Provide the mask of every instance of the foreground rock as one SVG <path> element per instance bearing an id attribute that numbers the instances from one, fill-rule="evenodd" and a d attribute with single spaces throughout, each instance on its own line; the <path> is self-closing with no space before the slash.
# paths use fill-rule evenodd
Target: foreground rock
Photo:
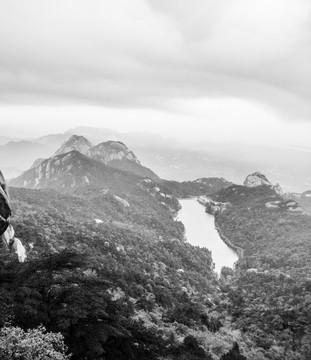
<path id="1" fill-rule="evenodd" d="M 10 200 L 7 188 L 5 178 L 0 170 L 0 226 L 1 248 L 3 254 L 8 250 L 11 252 L 16 253 L 20 262 L 24 262 L 27 256 L 26 251 L 20 239 L 16 238 L 13 226 L 10 223 L 10 218 L 12 213 L 11 210 Z"/>

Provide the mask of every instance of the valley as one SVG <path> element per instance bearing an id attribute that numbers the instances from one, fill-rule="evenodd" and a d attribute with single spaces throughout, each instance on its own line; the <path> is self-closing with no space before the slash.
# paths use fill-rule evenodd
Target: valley
<path id="1" fill-rule="evenodd" d="M 311 0 L 252 0 L 225 1 L 149 0 L 80 1 L 1 0 L 0 23 L 1 44 L 0 49 L 0 360 L 311 360 L 311 35 Z"/>
<path id="2" fill-rule="evenodd" d="M 309 344 L 311 327 L 309 312 L 311 295 L 310 236 L 311 224 L 307 206 L 308 192 L 299 196 L 283 195 L 280 185 L 273 185 L 266 176 L 258 172 L 248 175 L 242 185 L 235 184 L 222 177 L 204 177 L 189 181 L 165 180 L 145 165 L 124 142 L 108 140 L 96 145 L 83 136 L 74 134 L 46 159 L 39 158 L 30 168 L 8 183 L 13 214 L 11 221 L 17 237 L 21 239 L 27 252 L 27 261 L 19 263 L 15 254 L 7 250 L 2 250 L 0 273 L 1 284 L 0 321 L 2 326 L 11 318 L 12 324 L 26 329 L 37 328 L 42 323 L 49 331 L 62 333 L 73 360 L 86 359 L 122 360 L 126 359 L 259 360 L 308 360 L 311 353 Z M 239 256 L 227 246 L 222 238 L 239 252 Z"/>
<path id="3" fill-rule="evenodd" d="M 217 143 L 211 139 L 205 143 L 183 143 L 173 138 L 145 132 L 120 132 L 104 128 L 94 128 L 86 126 L 81 126 L 68 130 L 63 133 L 51 134 L 34 138 L 17 139 L 13 138 L 4 138 L 8 142 L 3 141 L 0 146 L 0 167 L 5 174 L 7 179 L 15 178 L 30 167 L 37 158 L 47 158 L 60 149 L 61 145 L 69 140 L 72 135 L 85 137 L 93 146 L 110 140 L 122 142 L 134 151 L 136 155 L 145 166 L 151 169 L 162 179 L 175 180 L 181 182 L 204 177 L 206 173 L 211 177 L 222 177 L 231 182 L 242 183 L 246 175 L 259 169 L 268 176 L 271 181 L 280 183 L 285 193 L 297 192 L 301 193 L 310 189 L 310 173 L 311 152 L 306 148 L 278 146 L 272 143 L 271 144 L 247 142 L 239 142 Z"/>
<path id="4" fill-rule="evenodd" d="M 223 266 L 233 268 L 236 261 L 238 261 L 238 255 L 228 246 L 224 242 L 219 235 L 217 229 L 215 229 L 215 223 L 214 216 L 206 213 L 204 208 L 195 198 L 188 199 L 178 199 L 182 207 L 178 214 L 178 220 L 184 224 L 185 230 L 186 241 L 194 246 L 205 247 L 211 251 L 212 258 L 214 265 L 214 271 L 219 275 Z"/>

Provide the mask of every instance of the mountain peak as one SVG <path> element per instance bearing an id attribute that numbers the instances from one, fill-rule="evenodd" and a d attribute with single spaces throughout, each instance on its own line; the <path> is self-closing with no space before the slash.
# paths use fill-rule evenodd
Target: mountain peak
<path id="1" fill-rule="evenodd" d="M 265 175 L 258 171 L 247 176 L 243 184 L 244 186 L 249 187 L 255 187 L 263 185 L 266 185 L 272 187 L 272 185 Z"/>
<path id="2" fill-rule="evenodd" d="M 55 152 L 53 156 L 55 156 L 69 152 L 73 150 L 79 151 L 80 153 L 85 154 L 87 153 L 89 149 L 93 146 L 91 142 L 84 137 L 79 135 L 72 135 L 69 139 L 64 142 L 59 149 Z"/>
<path id="3" fill-rule="evenodd" d="M 110 140 L 110 141 L 103 142 L 91 148 L 87 153 L 88 156 L 93 159 L 111 167 L 119 169 L 130 172 L 142 177 L 148 177 L 154 180 L 159 180 L 159 178 L 154 172 L 147 168 L 143 166 L 135 155 L 123 142 Z"/>
<path id="4" fill-rule="evenodd" d="M 274 185 L 269 181 L 265 175 L 258 171 L 247 176 L 243 184 L 244 186 L 249 187 L 256 187 L 264 185 L 268 186 L 274 190 L 278 195 L 282 195 L 283 193 L 283 191 L 280 185 L 278 184 Z"/>
<path id="5" fill-rule="evenodd" d="M 112 161 L 117 160 L 126 160 L 139 164 L 141 164 L 133 152 L 129 150 L 127 146 L 123 143 L 119 141 L 113 141 L 109 140 L 111 141 L 103 142 L 93 147 L 89 150 L 87 154 L 92 158 L 101 162 L 107 164 Z"/>

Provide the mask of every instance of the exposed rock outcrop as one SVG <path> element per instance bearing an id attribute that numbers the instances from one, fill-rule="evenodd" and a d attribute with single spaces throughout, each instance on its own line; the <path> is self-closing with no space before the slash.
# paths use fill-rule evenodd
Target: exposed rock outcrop
<path id="1" fill-rule="evenodd" d="M 76 135 L 72 135 L 68 140 L 63 143 L 59 149 L 55 152 L 53 156 L 55 156 L 69 152 L 73 150 L 75 150 L 83 154 L 87 154 L 89 150 L 93 147 L 93 144 L 88 140 L 85 137 Z"/>
<path id="2" fill-rule="evenodd" d="M 140 164 L 139 160 L 137 158 L 132 151 L 130 151 L 124 143 L 117 141 L 108 141 L 99 144 L 91 148 L 87 151 L 87 155 L 90 157 L 107 165 L 112 161 L 117 160 L 123 160 L 125 159 L 135 163 Z"/>
<path id="3" fill-rule="evenodd" d="M 243 184 L 244 186 L 249 187 L 256 187 L 264 185 L 268 186 L 274 190 L 278 195 L 282 195 L 283 193 L 283 191 L 280 185 L 280 184 L 273 185 L 267 178 L 265 175 L 259 172 L 255 172 L 247 176 Z"/>
<path id="4" fill-rule="evenodd" d="M 137 186 L 139 188 L 145 192 L 147 192 L 153 197 L 157 198 L 160 204 L 168 208 L 173 214 L 177 215 L 178 212 L 181 208 L 179 201 L 173 196 L 172 195 L 167 193 L 165 188 L 164 188 L 159 184 L 152 180 L 148 178 L 145 178 L 138 183 Z"/>
<path id="5" fill-rule="evenodd" d="M 259 172 L 255 172 L 247 176 L 243 184 L 244 186 L 249 187 L 255 187 L 264 185 L 271 186 L 272 186 L 271 182 L 269 181 L 265 175 Z"/>
<path id="6" fill-rule="evenodd" d="M 294 214 L 295 213 L 303 215 L 307 213 L 299 206 L 299 205 L 296 201 L 289 199 L 291 200 L 282 200 L 270 201 L 265 203 L 266 208 L 270 209 L 283 210 L 287 211 Z"/>
<path id="7" fill-rule="evenodd" d="M 152 171 L 141 165 L 134 153 L 127 148 L 123 143 L 115 141 L 108 141 L 95 146 L 82 136 L 74 135 L 60 147 L 53 156 L 45 160 L 38 159 L 33 165 L 32 168 L 26 171 L 18 177 L 10 181 L 11 186 L 32 188 L 36 189 L 50 187 L 70 191 L 75 189 L 80 186 L 99 184 L 103 179 L 105 173 L 113 172 L 117 169 L 127 173 L 131 173 L 137 176 L 150 178 L 157 181 L 161 179 Z"/>
<path id="8" fill-rule="evenodd" d="M 120 204 L 124 207 L 125 207 L 125 208 L 130 206 L 129 202 L 124 199 L 119 197 L 115 195 L 112 197 Z"/>
<path id="9" fill-rule="evenodd" d="M 308 190 L 302 193 L 286 193 L 282 196 L 285 198 L 290 200 L 291 199 L 295 200 L 300 206 L 302 209 L 310 214 L 311 214 L 311 190 Z"/>
<path id="10" fill-rule="evenodd" d="M 9 196 L 5 179 L 1 171 L 0 172 L 0 236 L 5 232 L 8 227 L 9 223 L 9 218 L 11 215 L 11 208 Z"/>
<path id="11" fill-rule="evenodd" d="M 93 147 L 87 152 L 87 156 L 106 165 L 132 173 L 142 177 L 148 177 L 154 180 L 161 180 L 154 172 L 147 168 L 143 166 L 135 155 L 124 143 L 117 141 L 108 141 L 99 144 Z"/>
<path id="12" fill-rule="evenodd" d="M 74 150 L 67 153 L 54 156 L 45 160 L 36 167 L 28 170 L 17 178 L 10 181 L 11 186 L 31 188 L 34 189 L 49 188 L 54 188 L 72 190 L 80 186 L 87 186 L 97 175 L 100 176 L 100 172 L 102 169 L 102 165 L 77 151 Z"/>
<path id="13" fill-rule="evenodd" d="M 24 262 L 27 256 L 26 251 L 20 239 L 16 238 L 13 226 L 10 224 L 11 208 L 10 201 L 5 179 L 1 171 L 0 172 L 0 226 L 1 250 L 6 249 L 4 250 L 16 253 L 20 262 Z"/>
<path id="14" fill-rule="evenodd" d="M 33 164 L 32 164 L 30 168 L 31 168 L 31 169 L 36 167 L 40 165 L 45 159 L 41 158 L 39 158 L 35 160 Z"/>
<path id="15" fill-rule="evenodd" d="M 215 215 L 220 213 L 226 209 L 228 205 L 228 203 L 225 203 L 214 201 L 208 197 L 206 196 L 198 196 L 197 199 L 197 201 L 201 204 L 205 206 L 205 210 L 207 213 Z"/>
<path id="16" fill-rule="evenodd" d="M 16 254 L 19 262 L 23 262 L 25 261 L 27 257 L 26 250 L 21 241 L 21 240 L 15 237 L 13 237 L 10 241 L 9 245 L 10 251 L 11 252 Z"/>

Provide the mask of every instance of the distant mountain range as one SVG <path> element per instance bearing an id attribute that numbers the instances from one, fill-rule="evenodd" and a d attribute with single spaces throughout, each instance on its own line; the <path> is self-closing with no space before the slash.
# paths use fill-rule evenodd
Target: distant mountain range
<path id="1" fill-rule="evenodd" d="M 141 165 L 134 153 L 127 148 L 126 145 L 120 142 L 112 141 L 105 142 L 94 146 L 84 136 L 72 135 L 69 140 L 65 141 L 52 157 L 45 160 L 38 160 L 31 168 L 15 179 L 10 181 L 10 185 L 19 187 L 36 188 L 53 188 L 61 190 L 75 190 L 82 187 L 93 186 L 102 186 L 116 187 L 118 183 L 126 183 L 129 178 L 136 176 L 135 181 L 138 182 L 137 176 L 144 177 L 159 181 L 159 177 L 149 169 Z"/>
<path id="2" fill-rule="evenodd" d="M 4 145 L 0 145 L 0 166 L 6 178 L 10 178 L 15 175 L 15 176 L 22 171 L 30 167 L 35 159 L 39 157 L 46 158 L 52 155 L 54 151 L 54 149 L 46 145 L 30 141 L 23 140 L 21 141 L 10 141 Z"/>
<path id="3" fill-rule="evenodd" d="M 153 170 L 160 178 L 184 181 L 205 177 L 223 177 L 235 183 L 241 183 L 246 175 L 259 169 L 264 173 L 275 183 L 280 183 L 285 192 L 302 192 L 311 189 L 311 152 L 303 149 L 292 149 L 260 144 L 222 143 L 190 144 L 184 144 L 170 138 L 164 138 L 157 134 L 141 133 L 120 133 L 112 130 L 87 127 L 79 127 L 60 134 L 52 134 L 33 139 L 26 139 L 22 141 L 13 141 L 0 146 L 0 166 L 7 178 L 11 178 L 28 169 L 37 158 L 47 158 L 57 151 L 63 143 L 73 135 L 85 136 L 93 145 L 109 141 L 121 141 L 134 151 L 136 155 L 145 166 Z"/>
<path id="4" fill-rule="evenodd" d="M 13 310 L 23 320 L 49 323 L 54 320 L 56 331 L 63 331 L 69 339 L 78 339 L 71 343 L 70 351 L 76 354 L 77 359 L 82 358 L 81 344 L 88 344 L 91 333 L 90 359 L 96 358 L 97 347 L 93 345 L 93 340 L 104 341 L 105 349 L 114 354 L 115 344 L 123 343 L 125 334 L 131 334 L 127 347 L 133 354 L 138 345 L 143 348 L 143 360 L 148 349 L 165 359 L 191 359 L 194 351 L 201 354 L 198 359 L 213 359 L 205 353 L 202 346 L 216 358 L 245 360 L 253 358 L 277 360 L 290 349 L 293 355 L 290 359 L 299 359 L 305 348 L 305 337 L 309 330 L 310 319 L 309 308 L 311 295 L 310 238 L 311 225 L 310 218 L 295 200 L 285 199 L 278 193 L 279 189 L 263 173 L 255 172 L 246 177 L 244 185 L 235 185 L 222 178 L 200 178 L 194 181 L 177 182 L 141 176 L 135 166 L 121 170 L 111 165 L 142 166 L 134 153 L 119 141 L 108 141 L 94 147 L 84 138 L 73 136 L 53 156 L 38 163 L 10 184 L 21 186 L 10 188 L 14 214 L 12 220 L 16 233 L 23 241 L 27 250 L 29 267 L 20 267 L 23 271 L 14 275 L 15 267 L 1 263 L 2 274 Z M 184 241 L 184 227 L 176 218 L 180 206 L 176 198 L 197 195 L 222 205 L 214 214 L 219 234 L 241 252 L 235 271 L 225 267 L 218 279 L 212 271 L 213 264 L 211 252 L 207 249 L 195 247 Z M 82 253 L 86 262 L 73 272 L 70 252 Z M 245 356 L 225 355 L 235 342 L 239 342 Z M 63 271 L 59 267 L 63 259 L 70 262 Z M 42 256 L 48 252 L 54 261 Z M 117 339 L 111 342 L 105 340 L 107 330 L 109 339 Z M 185 338 L 182 343 L 176 340 L 177 336 Z M 79 319 L 71 327 L 73 316 Z M 210 342 L 199 342 L 203 337 Z M 85 328 L 86 313 L 88 324 Z M 108 299 L 111 307 L 106 307 Z"/>
<path id="5" fill-rule="evenodd" d="M 4 145 L 11 141 L 19 141 L 22 139 L 13 138 L 15 137 L 4 136 L 0 136 L 0 145 Z"/>
<path id="6" fill-rule="evenodd" d="M 296 200 L 283 198 L 280 186 L 274 184 L 261 172 L 252 172 L 241 185 L 233 184 L 222 177 L 202 177 L 192 181 L 163 180 L 154 172 L 141 164 L 141 159 L 121 141 L 109 140 L 95 145 L 81 135 L 72 135 L 45 159 L 38 158 L 31 168 L 10 182 L 13 213 L 12 222 L 27 251 L 29 271 L 19 272 L 16 284 L 5 284 L 15 308 L 29 323 L 34 319 L 41 325 L 42 318 L 34 309 L 47 309 L 46 322 L 54 321 L 54 313 L 49 314 L 50 298 L 43 294 L 53 294 L 53 306 L 58 312 L 60 320 L 55 329 L 64 332 L 64 321 L 81 314 L 80 309 L 86 309 L 71 330 L 71 320 L 66 323 L 66 336 L 78 340 L 70 345 L 77 359 L 82 358 L 81 342 L 88 343 L 90 328 L 92 341 L 99 338 L 110 328 L 109 338 L 122 342 L 124 334 L 130 334 L 131 353 L 139 346 L 143 346 L 142 360 L 154 339 L 160 344 L 151 350 L 166 359 L 190 359 L 194 351 L 200 351 L 200 359 L 212 359 L 210 352 L 220 359 L 233 358 L 244 360 L 252 357 L 256 350 L 260 359 L 280 359 L 275 354 L 276 346 L 284 355 L 290 341 L 294 359 L 298 359 L 304 350 L 304 336 L 309 331 L 310 317 L 308 310 L 311 288 L 308 279 L 311 275 L 310 258 L 310 216 L 297 200 L 307 201 L 311 193 L 295 194 Z M 176 217 L 180 208 L 177 198 L 199 196 L 207 211 L 214 214 L 216 227 L 224 241 L 240 254 L 235 270 L 224 267 L 218 279 L 213 272 L 212 253 L 207 249 L 194 247 L 185 241 L 184 226 Z M 51 261 L 40 258 L 48 252 L 58 265 L 64 258 L 70 264 L 62 272 L 57 266 L 51 276 Z M 84 257 L 85 265 L 79 263 L 79 269 L 67 278 L 72 265 L 70 252 Z M 231 345 L 238 340 L 245 356 L 225 356 L 231 347 L 238 354 L 238 347 Z M 10 269 L 4 262 L 1 266 L 4 281 L 12 281 Z M 85 336 L 85 313 L 91 319 L 97 306 L 100 310 L 93 321 L 89 321 Z M 113 309 L 119 304 L 115 318 L 103 301 L 103 294 Z M 28 305 L 17 307 L 19 294 L 24 294 Z M 197 343 L 202 337 L 211 339 L 204 345 L 207 352 Z M 31 266 L 40 260 L 39 270 L 31 272 Z M 109 348 L 105 339 L 105 349 L 114 352 L 115 340 Z M 83 295 L 89 285 L 92 290 L 89 297 Z M 182 343 L 173 339 L 183 336 L 189 334 Z M 93 360 L 97 348 L 91 345 Z M 64 313 L 64 294 L 68 294 L 66 305 Z M 10 254 L 2 253 L 6 263 Z M 306 308 L 292 304 L 307 304 Z M 46 270 L 50 277 L 41 276 Z M 73 303 L 72 292 L 77 291 Z M 127 305 L 122 317 L 118 316 Z M 108 291 L 103 293 L 103 283 Z M 295 329 L 300 329 L 299 337 Z"/>

